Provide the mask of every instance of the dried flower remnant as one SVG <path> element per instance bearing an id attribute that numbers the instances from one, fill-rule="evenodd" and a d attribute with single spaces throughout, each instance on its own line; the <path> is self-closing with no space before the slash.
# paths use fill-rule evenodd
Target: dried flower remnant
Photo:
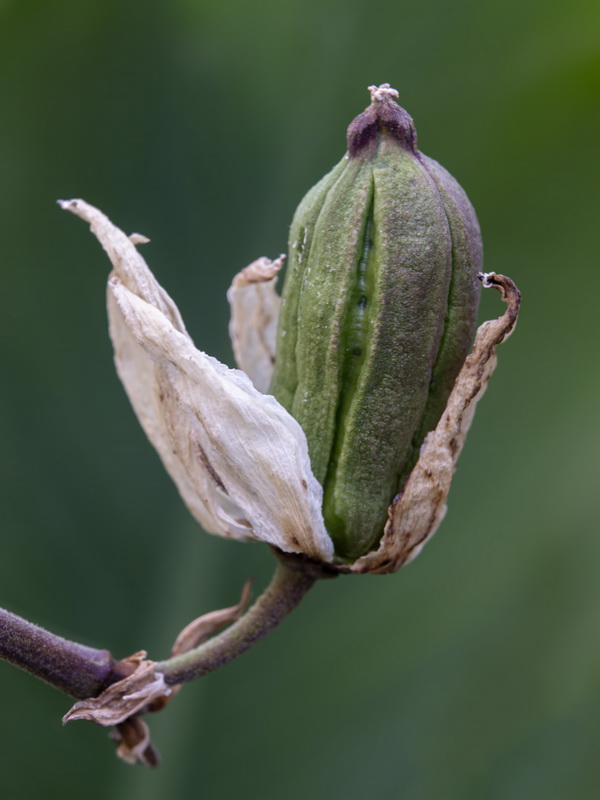
<path id="1" fill-rule="evenodd" d="M 398 93 L 387 84 L 370 88 L 372 104 L 348 126 L 348 154 L 303 200 L 292 223 L 288 269 L 282 306 L 274 287 L 285 258 L 256 260 L 236 276 L 229 291 L 233 351 L 241 371 L 229 369 L 193 346 L 175 305 L 155 279 L 131 240 L 101 213 L 81 200 L 63 201 L 62 206 L 88 221 L 114 264 L 108 287 L 110 325 L 117 369 L 141 423 L 193 515 L 209 532 L 228 537 L 266 541 L 283 552 L 304 554 L 344 572 L 393 571 L 414 557 L 442 519 L 451 479 L 473 412 L 495 365 L 495 346 L 511 332 L 518 311 L 519 293 L 510 279 L 489 273 L 483 285 L 500 289 L 508 308 L 502 318 L 479 329 L 470 357 L 481 278 L 481 241 L 476 216 L 463 190 L 441 166 L 418 151 L 413 120 L 395 101 Z M 263 393 L 269 385 L 278 399 Z"/>
<path id="2" fill-rule="evenodd" d="M 443 519 L 451 478 L 476 406 L 496 365 L 495 347 L 507 338 L 515 324 L 521 295 L 509 278 L 493 273 L 480 276 L 485 287 L 499 289 L 508 309 L 499 319 L 482 324 L 476 335 L 473 350 L 460 372 L 438 425 L 425 437 L 420 458 L 399 495 L 392 499 L 380 545 L 350 564 L 338 561 L 322 518 L 322 490 L 311 471 L 305 434 L 295 420 L 270 396 L 259 393 L 250 382 L 258 376 L 232 370 L 194 348 L 175 307 L 128 238 L 99 211 L 81 200 L 62 201 L 62 206 L 88 221 L 113 262 L 114 271 L 109 280 L 109 309 L 117 369 L 147 435 L 157 449 L 188 507 L 208 531 L 227 537 L 264 541 L 285 552 L 303 554 L 331 565 L 341 572 L 392 572 L 413 558 Z M 268 315 L 242 315 L 258 340 Z M 254 290 L 256 282 L 233 281 L 237 292 L 229 297 L 234 305 L 243 303 L 243 289 Z M 260 381 L 265 379 L 265 360 L 260 361 Z M 273 281 L 267 269 L 262 281 Z M 237 336 L 245 335 L 239 326 Z"/>
<path id="3" fill-rule="evenodd" d="M 146 713 L 153 702 L 167 697 L 172 693 L 172 689 L 166 685 L 163 674 L 156 672 L 154 662 L 146 659 L 146 651 L 141 651 L 124 660 L 130 663 L 132 671 L 130 675 L 113 683 L 97 696 L 77 702 L 63 718 L 63 724 L 76 720 L 87 720 L 103 726 L 114 727 L 112 737 L 118 742 L 117 755 L 128 763 L 140 763 L 146 766 L 156 766 L 158 762 L 158 755 L 151 744 L 147 724 L 139 718 L 140 714 Z"/>
<path id="4" fill-rule="evenodd" d="M 135 246 L 148 241 L 142 234 L 124 235 L 102 212 L 81 200 L 60 201 L 61 206 L 87 221 L 113 264 L 108 283 L 108 313 L 117 370 L 140 422 L 191 513 L 208 532 L 234 539 L 269 543 L 280 561 L 271 584 L 249 609 L 247 586 L 238 605 L 200 616 L 182 631 L 166 661 L 151 661 L 143 651 L 119 662 L 108 653 L 69 642 L 0 609 L 0 653 L 79 699 L 63 720 L 86 719 L 112 728 L 122 760 L 152 766 L 159 762 L 142 715 L 162 709 L 186 682 L 220 668 L 256 644 L 297 605 L 316 580 L 344 574 L 391 573 L 414 558 L 442 522 L 454 469 L 475 411 L 496 364 L 496 348 L 514 330 L 521 296 L 511 279 L 495 273 L 481 273 L 481 242 L 476 217 L 464 192 L 444 169 L 418 151 L 412 118 L 395 103 L 397 92 L 385 84 L 370 88 L 372 103 L 348 128 L 348 151 L 340 163 L 302 201 L 292 224 L 286 281 L 282 301 L 274 288 L 286 257 L 257 259 L 235 277 L 228 293 L 231 310 L 230 333 L 238 369 L 231 369 L 194 347 L 174 302 L 156 280 Z M 474 329 L 480 284 L 499 291 L 507 307 L 503 315 Z M 45 642 L 43 664 L 33 642 Z"/>

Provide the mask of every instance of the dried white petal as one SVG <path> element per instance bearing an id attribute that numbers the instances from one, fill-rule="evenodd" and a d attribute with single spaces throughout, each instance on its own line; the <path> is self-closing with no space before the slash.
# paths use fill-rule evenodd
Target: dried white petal
<path id="1" fill-rule="evenodd" d="M 435 532 L 446 512 L 446 501 L 454 471 L 478 402 L 485 390 L 496 365 L 496 347 L 508 337 L 516 324 L 520 300 L 518 289 L 510 279 L 494 273 L 481 275 L 484 286 L 499 289 L 508 308 L 500 318 L 483 323 L 477 332 L 472 353 L 468 356 L 458 377 L 443 414 L 436 428 L 428 434 L 422 446 L 419 458 L 402 492 L 389 509 L 389 517 L 378 549 L 358 559 L 351 567 L 352 572 L 386 573 L 394 571 L 414 558 Z"/>
<path id="2" fill-rule="evenodd" d="M 277 325 L 281 301 L 276 292 L 277 275 L 285 263 L 285 256 L 281 255 L 274 261 L 264 257 L 258 259 L 236 275 L 227 294 L 231 309 L 230 335 L 237 365 L 250 377 L 256 389 L 266 393 L 270 383 L 275 357 Z"/>
<path id="3" fill-rule="evenodd" d="M 306 438 L 299 425 L 274 398 L 258 392 L 244 373 L 229 368 L 194 347 L 173 301 L 159 285 L 131 241 L 99 211 L 80 200 L 63 202 L 63 206 L 87 220 L 115 267 L 109 279 L 109 313 L 117 370 L 142 425 L 191 512 L 207 531 L 227 537 L 265 541 L 287 552 L 300 552 L 329 562 L 334 548 L 324 526 L 321 512 L 322 490 L 311 471 Z"/>

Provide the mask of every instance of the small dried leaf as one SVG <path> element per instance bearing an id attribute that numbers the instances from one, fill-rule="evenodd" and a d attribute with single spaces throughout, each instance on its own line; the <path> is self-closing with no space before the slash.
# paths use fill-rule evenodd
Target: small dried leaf
<path id="1" fill-rule="evenodd" d="M 272 373 L 275 357 L 277 325 L 281 301 L 276 292 L 277 275 L 285 263 L 285 255 L 280 255 L 278 259 L 259 258 L 236 275 L 227 294 L 231 309 L 230 335 L 237 364 L 251 379 L 256 389 L 267 393 Z"/>
<path id="2" fill-rule="evenodd" d="M 114 730 L 110 733 L 110 737 L 118 743 L 117 756 L 128 764 L 139 764 L 149 767 L 156 767 L 159 763 L 159 756 L 150 740 L 149 729 L 146 723 L 138 717 L 134 716 L 117 725 Z"/>
<path id="3" fill-rule="evenodd" d="M 112 684 L 98 696 L 77 702 L 62 719 L 63 723 L 78 720 L 88 720 L 103 726 L 117 725 L 143 710 L 153 701 L 170 695 L 172 690 L 165 682 L 163 674 L 154 671 L 155 662 L 148 660 L 141 660 L 132 674 L 123 679 Z"/>
<path id="4" fill-rule="evenodd" d="M 210 637 L 214 632 L 236 620 L 244 610 L 249 600 L 252 581 L 248 580 L 244 585 L 239 603 L 231 607 L 207 613 L 199 617 L 187 625 L 179 634 L 170 652 L 173 657 L 189 651 L 197 647 Z"/>
<path id="5" fill-rule="evenodd" d="M 221 628 L 236 620 L 244 610 L 249 600 L 252 581 L 248 580 L 244 585 L 239 603 L 229 608 L 213 611 L 199 617 L 187 625 L 179 634 L 171 650 L 171 655 L 174 657 L 190 651 L 200 645 L 214 633 Z M 175 684 L 170 687 L 172 691 L 170 696 L 160 698 L 153 702 L 148 710 L 152 712 L 162 711 L 166 705 L 172 701 L 182 688 L 182 684 Z"/>
<path id="6" fill-rule="evenodd" d="M 390 508 L 388 521 L 378 549 L 358 559 L 350 568 L 352 572 L 388 573 L 396 570 L 416 557 L 426 542 L 435 532 L 446 512 L 446 501 L 454 471 L 478 402 L 485 390 L 496 365 L 496 347 L 508 337 L 516 324 L 521 296 L 514 283 L 507 277 L 493 273 L 480 276 L 485 287 L 493 287 L 500 291 L 503 299 L 507 304 L 507 310 L 500 318 L 483 323 L 477 331 L 473 351 L 468 357 L 458 377 L 444 413 L 435 429 L 429 433 L 422 446 L 419 459 L 402 491 Z"/>

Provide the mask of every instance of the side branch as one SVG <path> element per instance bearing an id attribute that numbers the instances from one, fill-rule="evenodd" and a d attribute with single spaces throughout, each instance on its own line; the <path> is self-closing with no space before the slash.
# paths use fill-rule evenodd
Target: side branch
<path id="1" fill-rule="evenodd" d="M 101 693 L 76 703 L 62 721 L 88 720 L 104 726 L 116 726 L 115 737 L 119 743 L 117 755 L 129 763 L 137 762 L 150 766 L 158 764 L 158 757 L 150 743 L 148 727 L 139 715 L 161 710 L 175 695 L 183 683 L 202 676 L 223 666 L 252 647 L 277 626 L 301 600 L 317 579 L 337 576 L 331 568 L 307 558 L 278 552 L 280 561 L 270 585 L 247 612 L 222 633 L 209 640 L 205 639 L 211 632 L 237 616 L 245 604 L 245 591 L 239 604 L 230 608 L 204 615 L 186 627 L 175 643 L 172 658 L 161 662 L 147 661 L 143 651 L 118 664 L 123 668 L 127 662 L 132 670 L 128 675 L 112 683 Z M 181 649 L 201 640 L 205 641 L 192 649 Z"/>
<path id="2" fill-rule="evenodd" d="M 278 625 L 298 604 L 319 577 L 331 577 L 317 571 L 305 570 L 281 561 L 270 584 L 252 607 L 236 622 L 223 632 L 193 650 L 155 664 L 155 672 L 164 675 L 165 682 L 170 685 L 179 684 L 205 675 L 225 665 L 252 647 Z"/>

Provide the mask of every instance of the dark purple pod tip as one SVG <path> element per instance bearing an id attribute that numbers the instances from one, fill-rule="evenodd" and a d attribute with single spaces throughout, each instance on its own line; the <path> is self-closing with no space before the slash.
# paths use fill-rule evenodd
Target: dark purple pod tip
<path id="1" fill-rule="evenodd" d="M 351 157 L 355 157 L 364 149 L 377 140 L 381 133 L 385 131 L 395 139 L 401 146 L 414 152 L 418 153 L 416 132 L 412 118 L 396 101 L 399 93 L 388 84 L 383 84 L 379 86 L 370 86 L 371 104 L 367 109 L 352 121 L 347 130 L 348 150 Z"/>

